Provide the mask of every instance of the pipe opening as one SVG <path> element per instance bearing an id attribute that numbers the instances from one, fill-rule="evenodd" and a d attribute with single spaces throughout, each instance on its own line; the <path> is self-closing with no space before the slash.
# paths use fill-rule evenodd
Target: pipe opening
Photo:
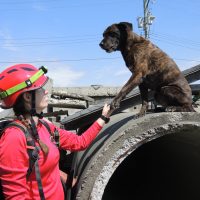
<path id="1" fill-rule="evenodd" d="M 174 133 L 175 134 L 166 135 L 144 144 L 138 148 L 123 161 L 115 171 L 109 181 L 104 191 L 102 199 L 105 200 L 112 200 L 110 199 L 121 200 L 127 199 L 142 200 L 150 199 L 159 200 L 191 200 L 200 199 L 200 188 L 199 190 L 200 182 L 200 128 L 193 125 L 184 125 L 182 129 Z"/>

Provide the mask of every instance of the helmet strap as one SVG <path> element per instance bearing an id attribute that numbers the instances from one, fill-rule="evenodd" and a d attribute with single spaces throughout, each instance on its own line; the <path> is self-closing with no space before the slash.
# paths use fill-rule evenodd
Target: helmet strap
<path id="1" fill-rule="evenodd" d="M 36 112 L 36 108 L 35 103 L 36 99 L 35 90 L 34 90 L 32 91 L 31 92 L 31 108 L 30 112 L 31 116 L 35 116 Z"/>
<path id="2" fill-rule="evenodd" d="M 41 119 L 43 118 L 43 112 L 39 113 L 36 112 L 36 105 L 35 107 L 36 101 L 36 94 L 34 93 L 36 93 L 34 89 L 33 91 L 31 91 L 32 96 L 31 105 L 31 111 L 30 112 L 31 116 L 36 116 Z"/>
<path id="3" fill-rule="evenodd" d="M 31 124 L 30 125 L 33 136 L 37 142 L 38 142 L 41 149 L 45 155 L 47 155 L 49 151 L 49 149 L 47 145 L 42 141 L 40 140 L 39 136 L 35 122 L 33 118 L 33 116 L 36 116 L 40 118 L 42 117 L 42 111 L 39 115 L 36 111 L 35 101 L 36 99 L 35 90 L 31 91 L 32 95 L 31 108 L 31 112 L 30 110 L 31 116 L 30 120 Z"/>

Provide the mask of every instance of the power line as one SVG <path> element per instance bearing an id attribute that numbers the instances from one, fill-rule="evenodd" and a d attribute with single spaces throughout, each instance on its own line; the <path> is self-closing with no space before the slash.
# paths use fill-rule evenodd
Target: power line
<path id="1" fill-rule="evenodd" d="M 195 48 L 188 46 L 183 45 L 179 43 L 176 43 L 176 44 L 172 41 L 167 41 L 169 40 L 165 41 L 164 39 L 164 42 L 169 44 L 173 46 L 178 46 L 189 49 L 197 51 L 200 51 L 200 48 Z M 163 42 L 163 40 L 155 37 L 156 38 L 152 37 L 153 39 L 159 41 Z"/>
<path id="2" fill-rule="evenodd" d="M 96 38 L 90 38 L 86 39 L 82 39 L 66 40 L 60 40 L 44 41 L 39 41 L 27 43 L 16 43 L 12 44 L 14 43 L 8 44 L 2 44 L 0 47 L 6 48 L 7 46 L 7 48 L 12 47 L 26 47 L 39 46 L 43 47 L 41 46 L 47 46 L 51 45 L 52 46 L 56 45 L 61 46 L 65 46 L 67 44 L 76 44 L 87 43 L 91 42 L 89 43 L 96 41 Z"/>
<path id="3" fill-rule="evenodd" d="M 200 46 L 200 42 L 185 38 L 181 38 L 174 35 L 170 35 L 159 33 L 152 33 L 149 35 L 156 37 L 166 40 L 174 41 L 180 43 L 189 44 L 193 46 Z"/>
<path id="4" fill-rule="evenodd" d="M 49 40 L 54 39 L 64 39 L 62 38 L 66 39 L 65 38 L 69 39 L 72 38 L 72 39 L 74 38 L 78 39 L 77 38 L 79 39 L 80 36 L 83 36 L 80 38 L 86 38 L 90 37 L 88 38 L 94 37 L 101 36 L 101 34 L 98 35 L 94 34 L 96 35 L 92 34 L 94 35 L 90 34 L 86 34 L 86 35 L 81 34 L 81 35 L 66 35 L 60 36 L 44 37 L 31 37 L 15 38 L 9 38 L 9 40 L 13 40 L 17 41 L 20 40 L 18 41 L 25 40 L 42 40 L 51 39 Z M 6 40 L 1 38 L 0 37 L 0 41 L 2 40 Z"/>
<path id="5" fill-rule="evenodd" d="M 83 40 L 87 41 L 95 39 L 100 39 L 98 38 L 102 35 L 100 34 L 94 34 L 90 35 L 72 35 L 45 37 L 31 37 L 15 38 L 11 38 L 7 39 L 6 37 L 4 38 L 0 38 L 0 42 L 5 40 L 6 41 L 11 42 L 14 44 L 10 46 L 14 46 L 15 44 L 20 45 L 27 45 L 45 43 L 51 43 L 59 42 L 57 43 L 64 42 L 70 42 L 70 43 L 74 42 L 78 42 Z M 188 44 L 192 46 L 198 47 L 200 46 L 200 42 L 196 41 L 186 38 L 182 38 L 179 36 L 172 35 L 160 33 L 151 33 L 150 35 L 155 38 L 158 39 L 165 41 L 165 40 L 168 41 L 175 42 L 183 44 L 188 45 Z M 18 43 L 22 41 L 25 41 L 22 43 Z M 27 43 L 26 41 L 27 39 Z"/>
<path id="6" fill-rule="evenodd" d="M 47 63 L 62 62 L 73 62 L 88 61 L 104 60 L 113 60 L 121 58 L 122 57 L 113 57 L 111 58 L 88 58 L 72 59 L 65 59 L 49 60 L 42 60 L 38 61 L 40 60 L 24 61 L 0 61 L 1 64 L 8 63 L 10 64 L 15 63 L 42 63 L 40 62 L 45 63 L 49 62 Z"/>
<path id="7" fill-rule="evenodd" d="M 110 5 L 114 6 L 120 4 L 118 3 L 123 3 L 123 5 L 125 1 L 131 1 L 129 0 L 115 0 L 94 2 L 86 3 L 85 2 L 77 3 L 68 4 L 68 6 L 63 6 L 62 2 L 58 2 L 62 4 L 60 4 L 55 0 L 51 0 L 51 5 L 48 4 L 48 8 L 52 8 L 53 10 L 58 9 L 64 9 L 68 8 L 69 9 L 73 7 L 90 7 L 104 5 Z M 6 6 L 8 5 L 9 7 L 5 9 L 4 8 L 0 8 L 0 11 L 21 11 L 19 12 L 25 11 L 29 11 L 25 8 L 20 7 L 16 7 L 19 5 L 20 6 L 24 4 L 27 4 L 23 6 L 25 6 L 32 5 L 37 3 L 38 4 L 48 3 L 48 0 L 45 0 L 41 1 L 26 1 L 19 3 L 21 2 L 14 2 L 9 4 L 9 1 L 7 5 L 7 2 L 0 2 L 0 6 L 2 4 Z M 53 5 L 53 3 L 56 3 L 56 5 Z M 65 3 L 64 0 L 63 2 Z M 13 8 L 12 6 L 13 4 Z"/>
<path id="8" fill-rule="evenodd" d="M 31 40 L 31 39 L 26 38 L 21 38 L 17 40 L 13 39 L 5 39 L 5 44 L 1 43 L 0 47 L 4 48 L 21 47 L 26 47 L 41 46 L 39 47 L 46 46 L 65 46 L 70 44 L 95 43 L 98 37 L 95 37 L 95 35 L 92 37 L 88 37 L 76 38 L 71 37 L 71 39 L 66 39 L 69 37 L 62 37 L 46 38 L 47 39 L 42 38 L 32 38 L 32 40 L 36 40 L 37 41 L 30 41 L 26 42 L 26 40 Z M 183 38 L 178 38 L 178 39 L 174 36 L 155 34 L 156 33 L 152 34 L 151 35 L 152 39 L 156 41 L 160 41 L 175 46 L 180 46 L 184 48 L 191 49 L 196 51 L 200 51 L 200 43 L 195 41 L 193 41 Z M 25 39 L 25 42 L 20 42 L 19 44 L 19 41 L 24 41 Z M 3 39 L 0 40 L 3 41 Z M 16 40 L 17 42 L 17 43 L 15 42 Z"/>
<path id="9" fill-rule="evenodd" d="M 23 44 L 28 45 L 36 43 L 61 42 L 69 41 L 72 42 L 76 42 L 82 40 L 88 40 L 97 39 L 102 35 L 100 34 L 94 34 L 90 35 L 69 35 L 46 37 L 32 37 L 14 38 L 0 38 L 0 41 L 4 41 L 5 40 L 11 42 L 28 41 L 28 43 L 20 43 L 20 45 Z M 185 44 L 189 44 L 193 46 L 199 46 L 200 44 L 200 42 L 196 41 L 186 38 L 182 38 L 179 36 L 172 35 L 160 33 L 151 33 L 150 35 L 154 37 L 154 38 L 158 38 L 160 39 L 173 41 Z M 83 37 L 80 37 L 81 36 Z M 32 40 L 34 41 L 31 41 Z M 40 41 L 41 40 L 43 41 Z"/>
<path id="10" fill-rule="evenodd" d="M 21 63 L 47 63 L 64 62 L 76 62 L 89 61 L 106 60 L 112 60 L 121 59 L 121 57 L 104 58 L 103 57 L 101 58 L 88 58 L 72 59 L 65 59 L 49 60 L 37 60 L 21 61 L 0 61 L 1 64 L 5 64 L 8 63 L 6 64 Z M 191 61 L 200 63 L 200 60 L 189 59 L 179 58 L 173 58 L 174 60 L 178 60 Z"/>
<path id="11" fill-rule="evenodd" d="M 18 4 L 19 5 L 24 4 L 39 3 L 47 3 L 52 2 L 56 3 L 59 1 L 57 0 L 35 0 L 21 1 L 17 1 L 16 3 L 16 0 L 14 1 L 8 1 L 2 2 L 1 0 L 0 5 L 17 5 Z"/>

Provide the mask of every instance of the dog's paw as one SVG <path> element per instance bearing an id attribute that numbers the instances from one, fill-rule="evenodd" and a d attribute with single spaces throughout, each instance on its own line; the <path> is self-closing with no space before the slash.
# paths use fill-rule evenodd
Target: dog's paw
<path id="1" fill-rule="evenodd" d="M 165 112 L 176 112 L 177 111 L 177 107 L 175 106 L 168 106 L 167 108 L 166 106 Z"/>
<path id="2" fill-rule="evenodd" d="M 111 109 L 116 109 L 120 107 L 120 100 L 115 99 L 117 100 L 114 99 L 111 103 Z"/>
<path id="3" fill-rule="evenodd" d="M 140 112 L 135 115 L 135 119 L 141 118 L 141 117 L 145 116 L 146 112 Z"/>
<path id="4" fill-rule="evenodd" d="M 191 105 L 195 108 L 199 108 L 198 107 L 200 104 L 195 102 L 196 103 L 194 103 Z"/>
<path id="5" fill-rule="evenodd" d="M 140 110 L 139 113 L 138 112 L 135 116 L 135 118 L 139 118 L 145 116 L 146 112 L 148 108 L 148 107 L 143 105 Z"/>

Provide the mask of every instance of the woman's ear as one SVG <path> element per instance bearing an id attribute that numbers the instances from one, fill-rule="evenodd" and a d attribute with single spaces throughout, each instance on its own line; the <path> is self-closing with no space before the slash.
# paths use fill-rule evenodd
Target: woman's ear
<path id="1" fill-rule="evenodd" d="M 31 93 L 29 92 L 25 92 L 24 94 L 23 92 L 23 97 L 25 102 L 30 103 L 31 101 Z"/>

